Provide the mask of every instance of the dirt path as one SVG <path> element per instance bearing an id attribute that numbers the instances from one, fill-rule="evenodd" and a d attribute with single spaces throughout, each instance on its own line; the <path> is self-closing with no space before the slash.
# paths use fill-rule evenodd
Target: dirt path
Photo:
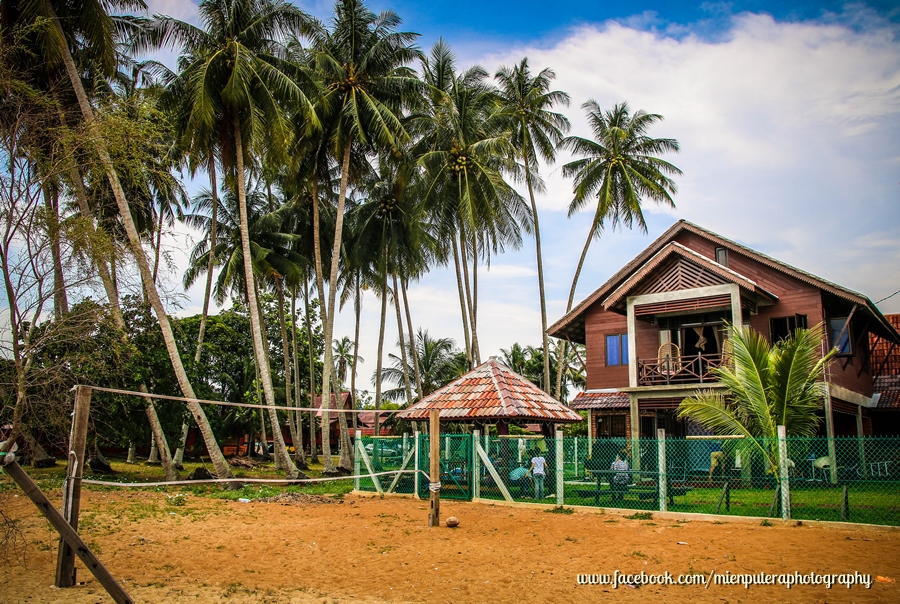
<path id="1" fill-rule="evenodd" d="M 667 604 L 706 601 L 735 602 L 871 602 L 900 601 L 900 585 L 875 582 L 871 588 L 823 587 L 741 586 L 644 586 L 636 588 L 576 584 L 577 573 L 645 572 L 652 573 L 794 573 L 863 573 L 900 578 L 900 531 L 800 526 L 762 527 L 756 524 L 630 520 L 614 514 L 552 514 L 539 510 L 442 501 L 442 518 L 455 514 L 462 521 L 459 529 L 426 528 L 427 503 L 413 500 L 348 497 L 341 503 L 318 504 L 240 503 L 190 497 L 184 506 L 171 506 L 163 493 L 87 493 L 82 510 L 82 532 L 89 544 L 138 602 L 382 602 L 490 602 L 494 604 L 532 602 L 654 601 L 664 597 Z M 49 525 L 23 496 L 4 495 L 5 513 L 19 519 L 29 542 L 25 567 L 7 560 L 0 574 L 0 601 L 12 603 L 60 602 L 89 603 L 112 601 L 79 563 L 80 586 L 62 591 L 52 588 L 56 547 Z"/>

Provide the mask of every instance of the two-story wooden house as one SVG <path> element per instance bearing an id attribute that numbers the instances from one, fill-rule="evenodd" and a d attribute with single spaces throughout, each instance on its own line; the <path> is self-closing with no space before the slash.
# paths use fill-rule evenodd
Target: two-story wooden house
<path id="1" fill-rule="evenodd" d="M 711 370 L 721 364 L 728 347 L 726 323 L 750 326 L 774 342 L 796 329 L 824 322 L 826 334 L 822 350 L 836 346 L 840 353 L 827 373 L 827 394 L 824 406 L 823 436 L 872 434 L 871 413 L 875 369 L 870 361 L 870 334 L 892 343 L 900 343 L 900 335 L 868 297 L 794 267 L 684 220 L 674 225 L 574 309 L 549 328 L 549 335 L 586 345 L 587 389 L 573 400 L 572 408 L 590 410 L 589 437 L 655 438 L 657 427 L 674 437 L 707 433 L 700 426 L 676 419 L 675 413 L 680 402 L 699 388 L 721 389 Z"/>

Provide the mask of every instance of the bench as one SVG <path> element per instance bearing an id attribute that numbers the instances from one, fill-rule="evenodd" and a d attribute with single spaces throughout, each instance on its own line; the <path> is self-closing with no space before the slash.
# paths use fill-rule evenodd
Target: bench
<path id="1" fill-rule="evenodd" d="M 638 501 L 652 501 L 658 504 L 659 496 L 659 486 L 658 481 L 648 484 L 643 483 L 618 485 L 613 482 L 614 475 L 627 474 L 631 476 L 643 474 L 652 474 L 652 472 L 637 470 L 591 470 L 586 470 L 596 478 L 596 488 L 589 490 L 577 490 L 578 495 L 582 497 L 594 497 L 595 505 L 599 506 L 601 496 L 619 496 L 623 501 L 626 495 L 636 495 Z M 674 504 L 674 496 L 684 496 L 692 487 L 674 487 L 667 476 L 667 497 L 669 504 Z"/>

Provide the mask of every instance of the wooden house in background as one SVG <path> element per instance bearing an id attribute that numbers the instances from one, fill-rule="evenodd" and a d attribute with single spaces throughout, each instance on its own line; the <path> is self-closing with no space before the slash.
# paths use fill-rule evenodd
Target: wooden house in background
<path id="1" fill-rule="evenodd" d="M 893 342 L 874 337 L 870 338 L 871 354 L 871 364 L 875 371 L 875 378 L 872 414 L 873 433 L 878 436 L 900 436 L 900 347 Z M 885 315 L 888 320 L 896 329 L 900 330 L 900 314 Z"/>
<path id="2" fill-rule="evenodd" d="M 728 353 L 726 322 L 750 327 L 775 342 L 796 328 L 825 323 L 823 350 L 835 345 L 840 353 L 828 372 L 822 434 L 826 436 L 871 434 L 874 387 L 878 369 L 872 361 L 871 346 L 900 344 L 898 331 L 866 296 L 794 267 L 682 219 L 548 330 L 551 336 L 586 345 L 587 388 L 574 399 L 571 408 L 590 411 L 589 437 L 655 438 L 659 427 L 673 437 L 707 433 L 701 426 L 674 417 L 679 403 L 698 389 L 721 389 L 712 372 Z"/>

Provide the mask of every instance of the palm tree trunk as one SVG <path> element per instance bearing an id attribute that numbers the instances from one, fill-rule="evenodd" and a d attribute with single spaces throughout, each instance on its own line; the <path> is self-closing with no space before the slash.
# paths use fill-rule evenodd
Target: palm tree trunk
<path id="1" fill-rule="evenodd" d="M 68 314 L 69 308 L 62 264 L 59 225 L 59 217 L 58 192 L 54 186 L 51 192 L 51 184 L 43 186 L 43 192 L 47 213 L 48 234 L 50 239 L 50 248 L 53 266 L 54 284 L 54 318 L 58 322 L 64 314 Z"/>
<path id="2" fill-rule="evenodd" d="M 351 154 L 351 144 L 348 140 L 344 152 L 336 218 L 335 230 L 329 278 L 329 294 L 325 316 L 324 337 L 325 344 L 322 388 L 323 430 L 323 451 L 325 455 L 323 472 L 334 472 L 334 467 L 328 447 L 330 445 L 328 407 L 330 403 L 329 389 L 333 365 L 332 341 L 336 306 L 336 295 L 344 213 Z"/>
<path id="3" fill-rule="evenodd" d="M 155 465 L 160 463 L 159 452 L 159 448 L 158 441 L 156 438 L 155 433 L 151 433 L 151 446 L 149 455 L 148 459 L 146 463 L 149 465 Z"/>
<path id="4" fill-rule="evenodd" d="M 418 353 L 416 345 L 415 333 L 413 327 L 407 293 L 407 283 L 405 279 L 401 279 L 401 289 L 406 316 L 408 329 L 410 346 L 410 352 L 412 356 L 413 365 L 417 387 L 417 398 L 421 398 L 424 396 L 423 389 L 423 384 L 418 359 Z"/>
<path id="5" fill-rule="evenodd" d="M 308 289 L 305 283 L 304 292 L 305 318 L 307 329 L 308 359 L 309 370 L 310 398 L 309 408 L 315 408 L 316 383 L 315 368 L 315 360 L 313 344 L 313 333 L 310 314 Z M 310 411 L 309 425 L 310 455 L 310 464 L 318 464 L 318 459 L 316 437 L 316 411 Z"/>
<path id="6" fill-rule="evenodd" d="M 261 328 L 262 317 L 257 297 L 250 242 L 248 215 L 246 201 L 246 187 L 243 158 L 243 146 L 239 119 L 236 114 L 233 122 L 234 128 L 236 175 L 240 221 L 240 228 L 246 290 L 251 331 L 255 356 L 259 370 L 266 402 L 272 427 L 275 453 L 288 478 L 296 478 L 297 471 L 287 451 L 280 429 L 276 410 L 272 408 L 275 404 L 275 399 L 271 373 L 268 361 Z"/>
<path id="7" fill-rule="evenodd" d="M 163 430 L 158 418 L 155 407 L 151 401 L 146 406 L 145 411 L 148 418 L 159 457 L 165 472 L 166 480 L 171 481 L 179 480 L 180 478 L 178 471 L 174 466 L 169 447 Z"/>
<path id="8" fill-rule="evenodd" d="M 294 394 L 295 406 L 299 408 L 303 406 L 301 402 L 302 398 L 301 393 L 299 375 L 299 363 L 297 337 L 296 312 L 296 289 L 292 287 L 291 294 L 291 324 L 292 358 Z M 308 466 L 304 450 L 303 439 L 302 412 L 293 412 L 296 435 L 294 442 L 295 451 L 294 456 L 295 463 L 300 470 L 307 470 Z"/>
<path id="9" fill-rule="evenodd" d="M 536 250 L 536 261 L 540 300 L 543 358 L 543 388 L 548 394 L 551 390 L 549 347 L 549 337 L 547 331 L 547 317 L 542 255 L 541 239 L 538 213 L 535 200 L 529 162 L 524 158 L 526 182 L 529 194 L 534 224 L 534 230 Z"/>
<path id="10" fill-rule="evenodd" d="M 400 344 L 401 360 L 403 371 L 403 376 L 407 399 L 408 404 L 412 402 L 412 394 L 410 382 L 409 365 L 407 354 L 407 345 L 404 335 L 403 322 L 401 317 L 400 302 L 400 296 L 396 274 L 392 274 L 394 304 L 396 312 L 396 317 L 398 329 L 398 336 Z"/>
<path id="11" fill-rule="evenodd" d="M 164 215 L 160 207 L 155 246 L 155 255 L 152 276 L 152 278 L 155 285 L 158 279 L 158 275 L 161 253 L 161 242 L 164 220 Z"/>
<path id="12" fill-rule="evenodd" d="M 197 345 L 194 360 L 198 364 L 201 358 L 203 341 L 204 341 L 215 265 L 215 252 L 217 237 L 217 208 L 218 204 L 217 193 L 217 181 L 214 155 L 210 153 L 208 164 L 208 169 L 212 202 L 211 217 L 209 236 L 209 256 L 203 308 L 201 316 Z"/>
<path id="13" fill-rule="evenodd" d="M 355 323 L 353 357 L 351 364 L 351 374 L 350 378 L 351 386 L 351 394 L 353 401 L 354 411 L 357 405 L 356 386 L 356 378 L 358 359 L 359 355 L 358 353 L 361 313 L 361 301 L 360 274 L 357 270 L 355 282 L 354 310 L 355 316 Z M 358 413 L 352 413 L 352 424 L 355 437 L 358 424 Z"/>
<path id="14" fill-rule="evenodd" d="M 82 85 L 80 76 L 67 46 L 63 45 L 62 56 L 66 71 L 77 98 L 82 115 L 93 139 L 95 148 L 108 179 L 127 235 L 128 241 L 139 268 L 144 289 L 157 317 L 174 372 L 184 396 L 189 399 L 197 399 L 183 366 L 170 323 L 152 277 L 146 257 L 123 190 L 116 171 L 105 144 L 97 129 L 92 108 Z M 194 400 L 189 400 L 188 404 L 205 440 L 213 464 L 219 478 L 232 478 L 233 474 L 216 442 L 210 425 L 200 405 Z M 65 35 L 53 8 L 48 5 L 51 17 L 61 36 Z"/>
<path id="15" fill-rule="evenodd" d="M 574 300 L 577 283 L 585 261 L 597 224 L 596 219 L 592 225 L 577 265 L 569 295 L 566 310 L 566 314 L 571 310 Z M 556 380 L 554 392 L 554 397 L 558 399 L 561 393 L 562 379 L 564 368 L 564 362 L 567 352 L 567 342 L 564 341 L 562 344 L 557 366 Z"/>
<path id="16" fill-rule="evenodd" d="M 278 279 L 275 284 L 277 299 L 279 310 L 279 320 L 282 340 L 283 362 L 285 377 L 285 392 L 286 406 L 290 407 L 293 406 L 292 378 L 291 373 L 290 347 L 287 332 L 287 323 L 285 317 L 284 288 L 282 279 Z M 295 419 L 293 412 L 287 412 L 290 435 L 293 443 L 297 443 L 297 431 Z"/>
<path id="17" fill-rule="evenodd" d="M 475 365 L 480 365 L 481 363 L 479 346 L 477 334 L 477 267 L 478 263 L 477 244 L 477 237 L 473 231 L 472 252 L 473 263 L 472 276 L 472 291 L 469 299 L 470 311 L 470 320 L 472 335 L 472 353 Z M 467 246 L 463 245 L 463 267 L 467 288 L 468 286 L 467 261 L 466 255 Z"/>
<path id="18" fill-rule="evenodd" d="M 376 437 L 380 435 L 380 415 L 377 410 L 380 410 L 382 387 L 383 349 L 386 319 L 387 297 L 387 274 L 385 270 L 382 286 L 382 297 L 379 334 L 375 380 L 376 391 L 375 396 L 374 434 Z"/>
<path id="19" fill-rule="evenodd" d="M 136 464 L 136 447 L 133 441 L 129 441 L 128 451 L 127 455 L 126 464 Z"/>
<path id="20" fill-rule="evenodd" d="M 465 343 L 465 349 L 469 370 L 473 367 L 468 319 L 468 313 L 465 298 L 463 279 L 460 264 L 460 256 L 456 236 L 452 235 L 453 254 L 457 280 L 458 290 Z"/>

